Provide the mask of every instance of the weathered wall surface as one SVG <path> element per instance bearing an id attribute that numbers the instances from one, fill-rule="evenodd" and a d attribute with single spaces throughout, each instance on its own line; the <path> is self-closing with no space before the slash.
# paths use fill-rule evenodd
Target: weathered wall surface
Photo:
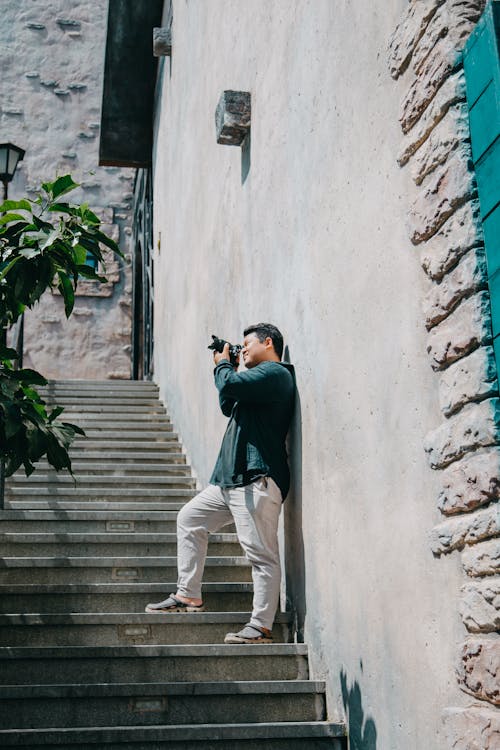
<path id="1" fill-rule="evenodd" d="M 165 59 L 159 88 L 155 159 L 155 375 L 202 483 L 208 480 L 226 422 L 218 410 L 208 345 L 211 333 L 237 340 L 246 324 L 269 319 L 283 329 L 296 371 L 299 401 L 290 445 L 295 484 L 285 506 L 290 590 L 298 603 L 298 623 L 311 646 L 314 674 L 328 679 L 330 714 L 347 711 L 352 747 L 368 750 L 440 750 L 448 746 L 440 716 L 444 706 L 464 707 L 470 700 L 458 689 L 454 672 L 457 650 L 466 632 L 456 607 L 463 576 L 458 551 L 437 560 L 431 552 L 430 531 L 440 518 L 435 499 L 442 487 L 423 450 L 425 436 L 441 422 L 438 392 L 429 364 L 421 299 L 429 288 L 405 229 L 407 210 L 419 193 L 408 172 L 397 165 L 401 139 L 397 115 L 408 85 L 391 81 L 387 71 L 387 43 L 408 4 L 405 0 L 349 3 L 326 0 L 255 0 L 247 5 L 233 0 L 182 0 L 173 4 L 172 59 Z M 240 149 L 216 144 L 214 113 L 224 89 L 252 92 L 251 158 Z"/>
<path id="2" fill-rule="evenodd" d="M 473 708 L 446 708 L 443 713 L 450 748 L 466 750 L 479 747 L 488 750 L 500 746 L 500 711 L 491 708 L 499 705 L 499 592 L 500 516 L 498 501 L 500 493 L 500 428 L 497 369 L 492 344 L 490 298 L 478 196 L 471 150 L 462 49 L 484 9 L 483 0 L 434 0 L 426 3 L 410 3 L 391 39 L 389 62 L 392 76 L 406 81 L 407 91 L 403 98 L 399 119 L 404 135 L 399 160 L 402 166 L 408 165 L 420 192 L 409 209 L 409 233 L 414 244 L 419 247 L 422 266 L 430 281 L 423 303 L 431 367 L 439 374 L 439 393 L 443 419 L 426 437 L 424 445 L 432 468 L 439 471 L 442 487 L 436 501 L 445 519 L 433 529 L 431 547 L 437 556 L 460 550 L 465 575 L 458 606 L 469 637 L 457 647 L 456 674 L 459 687 L 476 701 Z"/>
<path id="3" fill-rule="evenodd" d="M 97 0 L 21 0 L 15 3 L 1 0 L 2 21 L 0 32 L 0 57 L 2 72 L 2 96 L 0 106 L 0 129 L 2 142 L 10 141 L 27 150 L 9 190 L 9 197 L 33 196 L 40 183 L 69 172 L 82 187 L 67 197 L 71 200 L 88 202 L 105 223 L 104 229 L 118 241 L 124 253 L 129 253 L 130 211 L 134 171 L 98 167 L 98 140 L 108 3 Z M 76 300 L 74 317 L 66 322 L 62 300 L 59 296 L 46 295 L 40 305 L 26 315 L 24 365 L 35 367 L 48 377 L 87 378 L 130 377 L 130 285 L 129 272 L 115 264 L 111 269 L 111 282 L 105 289 L 87 282 Z"/>

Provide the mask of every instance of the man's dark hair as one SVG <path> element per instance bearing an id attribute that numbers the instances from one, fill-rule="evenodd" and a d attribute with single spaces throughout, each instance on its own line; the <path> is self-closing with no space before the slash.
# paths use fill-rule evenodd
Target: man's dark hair
<path id="1" fill-rule="evenodd" d="M 273 346 L 277 356 L 281 359 L 283 351 L 283 336 L 277 327 L 269 323 L 260 323 L 247 327 L 242 334 L 245 336 L 254 332 L 260 342 L 264 342 L 267 337 L 272 339 Z"/>

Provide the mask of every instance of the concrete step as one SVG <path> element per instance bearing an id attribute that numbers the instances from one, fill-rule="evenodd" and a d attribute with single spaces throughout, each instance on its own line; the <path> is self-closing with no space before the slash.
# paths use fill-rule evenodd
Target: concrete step
<path id="1" fill-rule="evenodd" d="M 196 481 L 191 476 L 176 474 L 172 475 L 148 476 L 132 474 L 123 475 L 113 474 L 92 475 L 80 473 L 73 478 L 68 473 L 54 474 L 34 473 L 28 477 L 22 474 L 18 474 L 11 477 L 8 484 L 10 489 L 17 488 L 29 490 L 34 487 L 46 486 L 47 490 L 58 489 L 66 487 L 76 491 L 83 489 L 87 490 L 91 486 L 99 486 L 105 493 L 109 486 L 132 489 L 135 487 L 137 491 L 141 492 L 143 488 L 149 489 L 154 488 L 167 488 L 195 487 Z"/>
<path id="2" fill-rule="evenodd" d="M 106 443 L 104 452 L 101 440 L 85 438 L 75 440 L 70 449 L 70 455 L 72 459 L 83 460 L 87 454 L 98 452 L 101 460 L 110 460 L 117 452 L 123 460 L 132 459 L 148 460 L 148 456 L 154 456 L 154 461 L 168 456 L 169 452 L 182 454 L 181 444 L 178 440 L 172 438 L 172 433 L 165 433 L 164 439 L 160 440 L 114 440 L 109 439 Z"/>
<path id="3" fill-rule="evenodd" d="M 139 443 L 151 443 L 155 446 L 164 442 L 178 442 L 178 434 L 168 429 L 162 431 L 147 429 L 141 430 L 135 426 L 130 429 L 121 429 L 118 427 L 115 429 L 96 429 L 89 427 L 85 429 L 86 438 L 76 437 L 74 445 L 79 448 L 83 443 L 106 441 L 120 445 L 129 443 L 134 446 Z"/>
<path id="4" fill-rule="evenodd" d="M 102 396 L 71 397 L 62 395 L 51 397 L 41 394 L 44 401 L 50 406 L 61 406 L 65 409 L 80 409 L 92 411 L 100 408 L 109 409 L 116 409 L 127 413 L 129 409 L 154 410 L 166 410 L 165 406 L 154 397 L 147 395 L 139 395 L 106 397 Z"/>
<path id="5" fill-rule="evenodd" d="M 121 469 L 129 466 L 132 471 L 139 464 L 147 470 L 148 465 L 168 465 L 173 464 L 186 465 L 186 455 L 179 450 L 175 453 L 174 446 L 166 445 L 168 446 L 160 446 L 158 450 L 148 452 L 140 450 L 135 452 L 131 450 L 111 450 L 107 449 L 104 457 L 102 450 L 82 450 L 81 448 L 74 451 L 72 446 L 70 453 L 73 466 L 77 465 L 83 468 L 91 468 L 95 463 L 112 462 L 114 466 L 118 463 Z M 38 465 L 41 468 L 48 465 L 41 461 Z"/>
<path id="6" fill-rule="evenodd" d="M 93 392 L 99 390 L 105 391 L 112 390 L 118 390 L 149 391 L 158 393 L 158 387 L 153 381 L 115 380 L 94 380 L 72 379 L 62 380 L 54 379 L 48 381 L 47 385 L 41 387 L 44 391 L 67 390 L 71 393 L 81 393 L 89 390 Z"/>
<path id="7" fill-rule="evenodd" d="M 177 562 L 176 557 L 110 557 L 32 557 L 3 557 L 0 569 L 0 583 L 12 584 L 23 583 L 28 580 L 32 583 L 70 583 L 76 579 L 82 583 L 122 581 L 133 581 L 156 582 L 160 580 L 171 580 L 176 578 Z M 218 556 L 206 558 L 204 581 L 251 581 L 251 568 L 245 557 Z"/>
<path id="8" fill-rule="evenodd" d="M 160 436 L 165 432 L 169 432 L 173 431 L 172 423 L 165 418 L 160 416 L 146 420 L 129 420 L 122 416 L 121 419 L 109 419 L 106 417 L 101 417 L 94 419 L 89 419 L 65 414 L 65 421 L 78 425 L 84 430 L 85 434 L 90 433 L 110 432 L 117 431 L 122 432 L 127 436 L 133 433 L 140 432 L 147 432 L 151 434 L 156 431 Z"/>
<path id="9" fill-rule="evenodd" d="M 146 603 L 161 601 L 177 588 L 175 580 L 150 583 L 80 583 L 58 584 L 0 584 L 0 609 L 2 613 L 30 612 L 61 613 L 143 613 Z M 203 600 L 208 614 L 227 612 L 240 612 L 250 610 L 252 605 L 253 584 L 249 582 L 205 582 L 203 586 Z M 203 613 L 195 613 L 194 617 L 199 617 Z M 160 616 L 170 618 L 172 614 Z M 185 617 L 192 616 L 186 612 Z"/>
<path id="10" fill-rule="evenodd" d="M 346 750 L 345 725 L 332 722 L 294 722 L 261 722 L 226 724 L 194 724 L 138 726 L 129 727 L 77 728 L 16 729 L 0 731 L 0 740 L 3 748 L 21 747 L 26 748 L 43 748 L 47 750 L 60 750 L 65 747 L 77 750 L 100 750 L 104 747 L 108 750 L 327 750 Z"/>
<path id="11" fill-rule="evenodd" d="M 165 408 L 165 406 L 158 398 L 157 394 L 151 391 L 142 391 L 136 392 L 129 390 L 120 392 L 114 391 L 87 391 L 80 394 L 73 394 L 66 390 L 60 390 L 49 392 L 43 392 L 38 389 L 43 400 L 49 405 L 68 406 L 93 405 L 116 406 L 136 406 L 140 405 L 146 408 L 158 406 Z"/>
<path id="12" fill-rule="evenodd" d="M 172 423 L 165 415 L 151 414 L 143 414 L 129 415 L 125 413 L 114 415 L 93 414 L 85 415 L 68 412 L 64 411 L 64 417 L 63 421 L 70 422 L 79 425 L 86 431 L 89 429 L 132 430 L 165 430 L 170 431 L 174 429 Z"/>
<path id="13" fill-rule="evenodd" d="M 122 408 L 117 406 L 109 406 L 97 404 L 93 407 L 87 406 L 83 409 L 76 405 L 72 406 L 66 406 L 64 409 L 64 417 L 66 421 L 70 421 L 74 419 L 83 419 L 87 421 L 133 422 L 151 421 L 154 422 L 171 422 L 164 407 L 146 408 L 138 406 Z M 71 415 L 71 420 L 67 419 Z"/>
<path id="14" fill-rule="evenodd" d="M 132 476 L 142 477 L 157 476 L 191 476 L 191 467 L 183 463 L 171 461 L 169 454 L 169 462 L 147 463 L 137 463 L 123 462 L 118 459 L 114 462 L 100 461 L 72 461 L 72 469 L 77 481 L 81 478 L 89 476 L 103 477 L 112 476 L 116 478 Z M 42 476 L 47 477 L 49 481 L 65 477 L 72 481 L 70 475 L 59 472 L 40 462 L 31 476 L 35 477 Z M 16 478 L 25 477 L 24 472 L 20 471 L 8 479 L 11 481 Z"/>
<path id="15" fill-rule="evenodd" d="M 9 483 L 6 489 L 5 495 L 8 500 L 22 499 L 26 501 L 29 500 L 53 498 L 52 499 L 90 501 L 117 498 L 122 503 L 144 499 L 159 501 L 166 500 L 179 500 L 193 497 L 195 493 L 194 489 L 179 488 L 175 487 L 176 483 L 184 485 L 183 478 L 164 478 L 171 481 L 165 483 L 169 485 L 175 485 L 168 488 L 153 488 L 149 489 L 140 487 L 132 489 L 117 487 L 82 487 L 72 484 L 57 486 L 55 484 L 49 487 L 45 486 L 36 487 L 35 485 L 13 485 Z"/>
<path id="16" fill-rule="evenodd" d="M 33 724 L 41 728 L 58 727 L 111 726 L 129 726 L 187 724 L 204 724 L 208 721 L 227 725 L 236 715 L 241 722 L 322 721 L 325 717 L 325 686 L 323 682 L 305 680 L 269 680 L 265 681 L 211 682 L 167 682 L 153 683 L 41 685 L 0 687 L 0 696 L 4 709 L 0 719 L 0 728 L 30 728 Z"/>
<path id="17" fill-rule="evenodd" d="M 250 674 L 254 680 L 301 680 L 308 679 L 307 647 L 303 644 L 278 644 L 208 645 L 197 645 L 153 646 L 147 645 L 100 647 L 4 647 L 0 647 L 0 685 L 59 684 L 74 684 L 76 674 L 81 684 L 102 682 L 105 675 L 106 682 L 215 681 L 246 680 Z"/>
<path id="18" fill-rule="evenodd" d="M 94 399 L 75 399 L 70 404 L 65 398 L 64 414 L 81 414 L 90 417 L 101 415 L 119 415 L 118 418 L 123 418 L 124 413 L 128 417 L 151 414 L 154 415 L 167 415 L 166 409 L 158 400 L 151 400 L 149 405 L 145 405 L 142 401 L 138 406 L 137 403 L 127 404 L 125 408 L 122 404 L 109 403 L 105 398 L 102 402 Z"/>
<path id="19" fill-rule="evenodd" d="M 0 547 L 3 556 L 30 556 L 34 554 L 39 557 L 44 556 L 54 557 L 67 556 L 133 556 L 145 557 L 149 555 L 156 556 L 165 555 L 174 557 L 177 553 L 176 533 L 160 532 L 139 533 L 135 532 L 76 533 L 72 532 L 61 533 L 53 532 L 0 532 Z M 241 556 L 243 553 L 236 534 L 215 533 L 209 536 L 208 555 L 213 556 Z"/>
<path id="20" fill-rule="evenodd" d="M 160 614 L 138 613 L 12 613 L 0 614 L 0 646 L 24 646 L 28 643 L 31 647 L 54 646 L 109 646 L 143 644 L 162 645 L 223 643 L 225 633 L 239 631 L 250 620 L 251 612 L 169 613 Z M 273 627 L 274 643 L 285 643 L 290 640 L 287 622 L 279 616 Z M 143 609 L 150 600 L 143 594 Z"/>
<path id="21" fill-rule="evenodd" d="M 166 527 L 158 527 L 158 531 L 175 531 L 175 521 L 178 512 L 190 498 L 187 497 L 178 501 L 170 501 L 152 502 L 147 501 L 129 502 L 90 500 L 81 502 L 74 500 L 6 500 L 4 512 L 0 511 L 0 528 L 4 531 L 19 531 L 25 528 L 23 523 L 28 523 L 34 519 L 61 521 L 65 520 L 79 523 L 75 531 L 90 531 L 94 527 L 84 528 L 80 525 L 97 510 L 96 520 L 109 519 L 109 524 L 97 529 L 103 531 L 139 531 L 139 527 L 129 525 L 134 518 L 143 521 L 149 519 L 154 522 L 166 521 Z M 52 529 L 44 529 L 48 531 L 68 531 L 68 524 Z M 224 526 L 224 531 L 234 531 L 234 526 Z M 152 526 L 140 527 L 144 531 L 153 531 Z M 42 515 L 46 510 L 57 515 L 52 516 Z M 17 523 L 16 529 L 10 526 L 10 522 Z M 130 517 L 130 513 L 139 515 Z M 15 517 L 14 513 L 23 514 Z M 26 526 L 26 532 L 31 530 Z M 167 516 L 160 516 L 164 512 Z"/>
<path id="22" fill-rule="evenodd" d="M 159 396 L 159 392 L 157 386 L 139 386 L 135 384 L 128 384 L 120 386 L 108 386 L 96 384 L 89 384 L 85 387 L 80 387 L 76 388 L 72 385 L 60 384 L 52 384 L 50 387 L 46 386 L 39 387 L 38 390 L 45 399 L 52 399 L 65 398 L 69 400 L 75 399 L 94 398 L 147 398 L 156 400 L 158 404 Z"/>

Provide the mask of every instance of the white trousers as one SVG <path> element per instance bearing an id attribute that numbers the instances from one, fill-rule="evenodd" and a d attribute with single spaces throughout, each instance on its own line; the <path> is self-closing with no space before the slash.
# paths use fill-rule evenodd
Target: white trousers
<path id="1" fill-rule="evenodd" d="M 277 534 L 278 522 L 282 501 L 280 489 L 271 478 L 265 477 L 243 487 L 225 489 L 211 484 L 188 502 L 177 515 L 178 594 L 190 598 L 201 599 L 201 585 L 207 550 L 209 533 L 218 531 L 223 527 L 234 522 L 239 541 L 252 567 L 252 576 L 254 587 L 253 607 L 251 623 L 256 626 L 271 629 L 279 601 L 281 573 Z"/>

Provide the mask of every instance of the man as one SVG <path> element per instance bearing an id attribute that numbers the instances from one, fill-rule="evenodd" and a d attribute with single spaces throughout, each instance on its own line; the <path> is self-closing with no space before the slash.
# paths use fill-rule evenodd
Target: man
<path id="1" fill-rule="evenodd" d="M 272 643 L 271 630 L 279 599 L 281 576 L 277 532 L 279 513 L 289 488 L 289 474 L 285 442 L 293 411 L 295 386 L 292 366 L 281 362 L 284 338 L 275 326 L 265 322 L 245 328 L 242 355 L 246 369 L 238 373 L 231 363 L 228 343 L 222 353 L 214 353 L 215 370 L 214 375 L 222 412 L 230 418 L 209 486 L 184 506 L 177 518 L 178 564 L 178 589 L 164 601 L 146 606 L 146 612 L 202 611 L 201 585 L 209 534 L 234 521 L 239 541 L 251 565 L 254 586 L 253 609 L 250 622 L 240 632 L 226 634 L 225 643 Z"/>

